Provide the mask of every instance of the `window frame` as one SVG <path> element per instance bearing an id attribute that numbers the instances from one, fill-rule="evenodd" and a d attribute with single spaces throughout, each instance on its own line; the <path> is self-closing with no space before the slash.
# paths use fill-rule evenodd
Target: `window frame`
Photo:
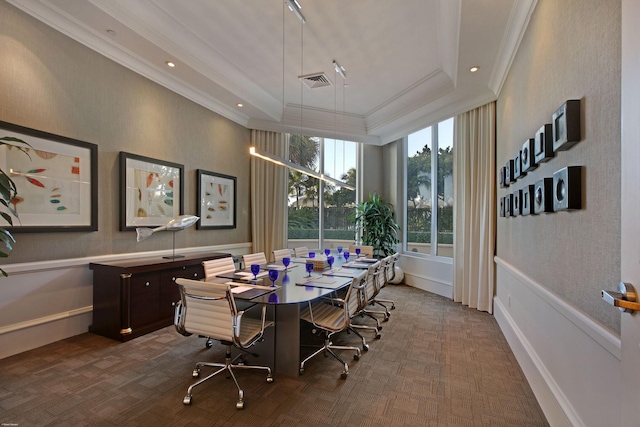
<path id="1" fill-rule="evenodd" d="M 424 258 L 437 259 L 447 262 L 453 262 L 453 257 L 438 255 L 439 236 L 438 229 L 438 217 L 439 213 L 438 204 L 438 174 L 439 148 L 440 144 L 439 137 L 439 124 L 453 118 L 441 120 L 429 126 L 415 131 L 411 134 L 430 128 L 431 132 L 431 195 L 430 249 L 429 253 L 408 251 L 409 246 L 408 237 L 409 233 L 408 226 L 408 166 L 409 134 L 405 136 L 401 139 L 402 143 L 401 154 L 403 159 L 402 190 L 402 208 L 403 212 L 402 243 L 402 250 L 403 254 Z M 455 149 L 455 141 L 452 141 L 452 150 Z"/>

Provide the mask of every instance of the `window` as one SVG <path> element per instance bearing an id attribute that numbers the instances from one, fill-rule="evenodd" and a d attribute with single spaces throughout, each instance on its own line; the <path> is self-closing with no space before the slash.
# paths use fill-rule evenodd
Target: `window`
<path id="1" fill-rule="evenodd" d="M 449 257 L 453 255 L 453 118 L 409 135 L 406 139 L 406 192 L 407 196 L 406 207 L 406 251 Z M 434 157 L 431 153 L 438 153 Z"/>
<path id="2" fill-rule="evenodd" d="M 347 246 L 355 241 L 355 230 L 348 218 L 349 214 L 355 210 L 356 191 L 338 184 L 318 179 L 290 168 L 289 174 L 288 247 L 306 246 L 310 248 L 334 248 L 338 246 Z M 354 142 L 294 135 L 289 135 L 289 160 L 305 168 L 355 187 L 357 174 L 356 158 L 358 144 Z"/>
<path id="3" fill-rule="evenodd" d="M 323 233 L 323 247 L 347 246 L 355 241 L 355 230 L 349 218 L 350 214 L 355 211 L 356 199 L 356 191 L 346 187 L 342 187 L 329 182 L 323 182 L 323 206 L 324 210 L 322 227 Z M 339 180 L 355 188 L 356 184 L 356 163 L 357 143 L 348 141 L 340 141 L 325 138 L 323 148 L 323 170 L 325 175 Z"/>

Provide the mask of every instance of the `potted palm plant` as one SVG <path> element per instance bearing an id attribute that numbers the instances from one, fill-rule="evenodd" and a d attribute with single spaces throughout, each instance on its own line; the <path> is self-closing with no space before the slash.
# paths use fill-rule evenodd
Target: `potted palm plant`
<path id="1" fill-rule="evenodd" d="M 391 204 L 384 201 L 382 196 L 374 193 L 369 195 L 369 200 L 358 204 L 355 211 L 348 217 L 354 222 L 356 229 L 360 234 L 363 245 L 373 246 L 375 255 L 385 257 L 395 252 L 395 246 L 399 241 L 399 227 L 394 219 L 393 208 Z"/>
<path id="2" fill-rule="evenodd" d="M 0 215 L 9 225 L 13 225 L 13 217 L 18 218 L 17 212 L 11 207 L 11 203 L 17 194 L 17 189 L 13 180 L 0 168 L 0 202 L 10 213 L 10 214 L 3 210 L 0 211 Z M 9 256 L 9 252 L 12 251 L 15 240 L 9 230 L 0 227 L 0 241 L 4 246 L 0 245 L 0 258 L 5 258 Z M 20 143 L 29 146 L 29 144 L 20 139 L 12 137 L 2 137 L 0 140 L 0 145 L 13 145 L 13 143 Z M 14 147 L 28 155 L 27 151 L 22 147 L 16 146 Z M 0 267 L 0 274 L 6 277 L 7 273 Z"/>

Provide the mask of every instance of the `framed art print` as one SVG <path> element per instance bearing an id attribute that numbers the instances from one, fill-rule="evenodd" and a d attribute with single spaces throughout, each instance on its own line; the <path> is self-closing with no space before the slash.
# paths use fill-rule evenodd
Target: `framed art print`
<path id="1" fill-rule="evenodd" d="M 184 184 L 184 169 L 183 165 L 128 153 L 120 152 L 120 231 L 133 230 L 137 227 L 151 227 L 164 225 L 171 219 L 183 214 Z"/>
<path id="2" fill-rule="evenodd" d="M 12 211 L 3 206 L 2 214 L 11 218 L 13 225 L 5 227 L 14 232 L 96 231 L 98 227 L 98 154 L 97 145 L 0 121 L 0 167 L 14 183 L 17 191 L 9 203 Z M 18 140 L 25 141 L 28 145 L 23 144 Z"/>
<path id="3" fill-rule="evenodd" d="M 196 224 L 197 229 L 225 229 L 236 228 L 236 177 L 216 173 L 200 169 L 197 169 L 197 199 L 199 202 L 197 209 L 197 214 L 201 220 Z"/>

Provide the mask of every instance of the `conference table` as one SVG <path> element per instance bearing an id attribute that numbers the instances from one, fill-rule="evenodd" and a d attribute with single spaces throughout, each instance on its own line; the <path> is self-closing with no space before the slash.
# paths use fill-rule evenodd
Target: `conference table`
<path id="1" fill-rule="evenodd" d="M 349 262 L 344 268 L 345 258 L 334 253 L 335 262 L 332 269 L 319 269 L 309 274 L 305 268 L 306 262 L 313 262 L 308 258 L 291 258 L 291 263 L 286 270 L 282 262 L 262 265 L 256 281 L 249 269 L 217 275 L 218 280 L 230 282 L 247 291 L 233 294 L 237 304 L 248 307 L 254 304 L 267 304 L 268 314 L 275 322 L 274 327 L 265 329 L 264 341 L 255 345 L 255 350 L 260 356 L 256 363 L 270 366 L 275 373 L 298 377 L 301 357 L 301 345 L 304 341 L 301 336 L 300 312 L 310 301 L 329 296 L 349 286 L 355 276 L 362 274 L 371 264 L 364 262 Z M 278 270 L 278 277 L 273 286 L 268 276 L 268 270 Z M 315 262 L 322 262 L 324 255 L 318 255 Z"/>

